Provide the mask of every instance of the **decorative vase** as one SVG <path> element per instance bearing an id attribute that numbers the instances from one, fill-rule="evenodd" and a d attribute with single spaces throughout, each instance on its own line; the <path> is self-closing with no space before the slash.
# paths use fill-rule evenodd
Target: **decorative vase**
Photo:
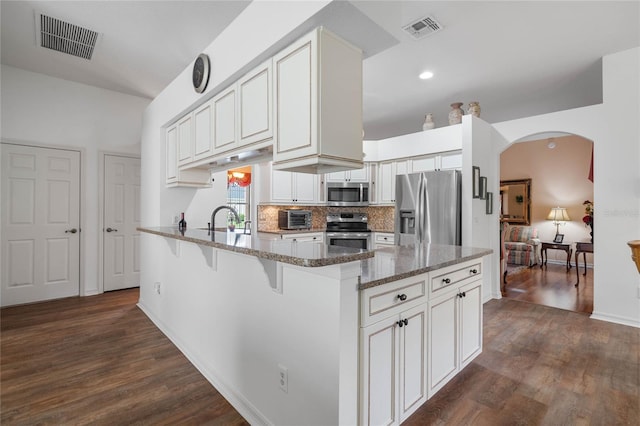
<path id="1" fill-rule="evenodd" d="M 640 240 L 632 240 L 627 243 L 631 249 L 632 253 L 631 257 L 634 262 L 636 265 L 638 271 L 640 274 Z"/>
<path id="2" fill-rule="evenodd" d="M 480 102 L 474 101 L 469 103 L 468 114 L 472 115 L 479 118 L 480 117 L 481 109 L 479 103 Z"/>
<path id="3" fill-rule="evenodd" d="M 464 104 L 460 102 L 457 102 L 450 105 L 452 109 L 449 113 L 448 117 L 450 125 L 459 124 L 461 123 L 464 112 L 461 107 Z"/>
<path id="4" fill-rule="evenodd" d="M 591 238 L 591 242 L 593 245 L 593 227 L 594 229 L 593 223 L 593 219 L 589 225 L 591 229 L 590 234 Z"/>
<path id="5" fill-rule="evenodd" d="M 435 122 L 433 121 L 433 117 L 432 113 L 429 113 L 425 115 L 425 119 L 422 127 L 424 131 L 425 130 L 429 130 L 435 128 Z"/>

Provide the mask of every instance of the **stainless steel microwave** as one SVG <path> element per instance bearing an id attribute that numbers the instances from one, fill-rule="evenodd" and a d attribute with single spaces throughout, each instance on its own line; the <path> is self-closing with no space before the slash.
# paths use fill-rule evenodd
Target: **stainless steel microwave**
<path id="1" fill-rule="evenodd" d="M 327 184 L 327 195 L 326 199 L 329 206 L 369 206 L 369 183 L 339 182 L 331 182 Z"/>

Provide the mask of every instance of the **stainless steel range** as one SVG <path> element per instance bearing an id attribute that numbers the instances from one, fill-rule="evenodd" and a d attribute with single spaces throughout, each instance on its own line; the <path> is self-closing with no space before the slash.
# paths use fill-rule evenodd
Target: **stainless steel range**
<path id="1" fill-rule="evenodd" d="M 368 227 L 368 217 L 366 213 L 332 213 L 327 215 L 326 243 L 329 245 L 348 247 L 363 249 L 367 250 L 371 248 L 371 231 Z"/>

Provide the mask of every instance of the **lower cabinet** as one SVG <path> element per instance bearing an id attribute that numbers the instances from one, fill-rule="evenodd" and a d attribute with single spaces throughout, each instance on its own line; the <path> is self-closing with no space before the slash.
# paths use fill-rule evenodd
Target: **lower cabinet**
<path id="1" fill-rule="evenodd" d="M 426 304 L 421 304 L 362 329 L 361 336 L 362 341 L 361 386 L 362 391 L 361 410 L 361 423 L 366 425 L 399 424 L 427 400 L 426 375 L 427 331 L 427 313 Z"/>
<path id="2" fill-rule="evenodd" d="M 482 323 L 481 280 L 477 280 L 463 286 L 454 288 L 428 302 L 428 332 L 429 340 L 428 369 L 429 397 L 432 396 L 463 368 L 482 350 Z"/>

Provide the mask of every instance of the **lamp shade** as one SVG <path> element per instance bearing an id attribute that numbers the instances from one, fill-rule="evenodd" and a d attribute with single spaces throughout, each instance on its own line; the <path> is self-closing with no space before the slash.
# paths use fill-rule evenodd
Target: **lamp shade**
<path id="1" fill-rule="evenodd" d="M 554 209 L 553 207 L 547 217 L 547 220 L 552 220 L 556 222 L 565 221 L 569 221 L 570 219 L 566 210 L 566 208 L 556 207 Z"/>

